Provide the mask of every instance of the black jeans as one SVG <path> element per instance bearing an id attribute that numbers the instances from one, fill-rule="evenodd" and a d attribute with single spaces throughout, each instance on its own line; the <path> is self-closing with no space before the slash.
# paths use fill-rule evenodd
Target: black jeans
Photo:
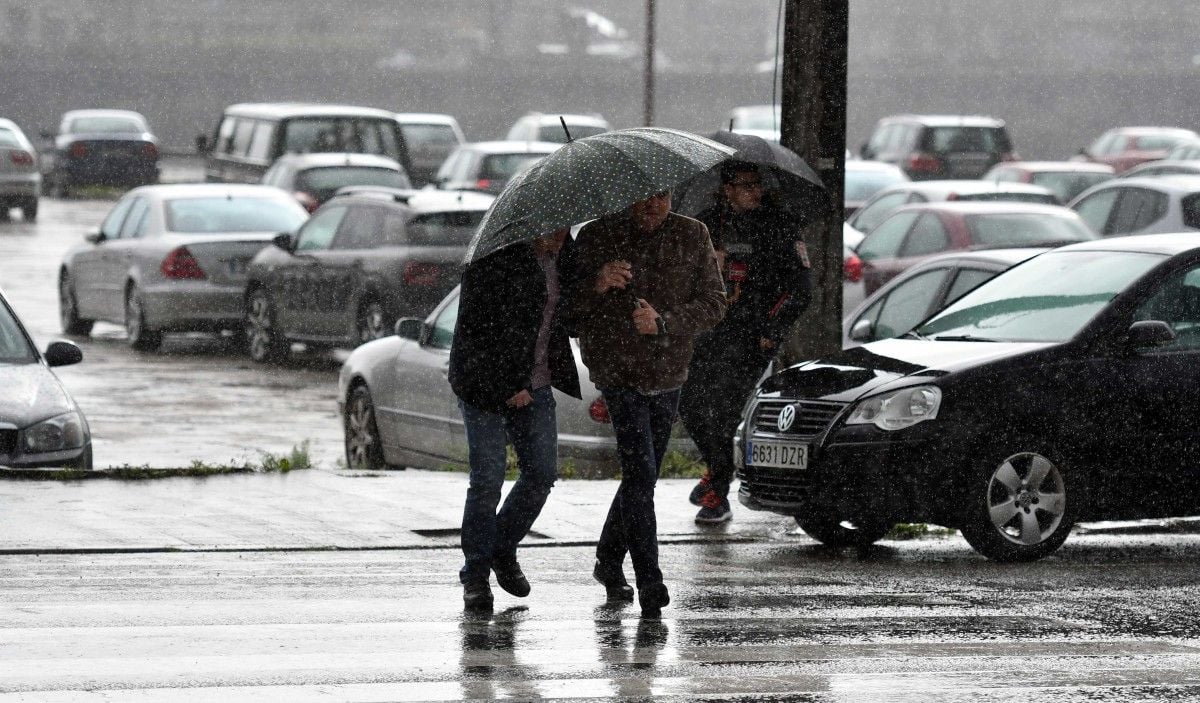
<path id="1" fill-rule="evenodd" d="M 630 555 L 638 588 L 663 581 L 658 561 L 657 527 L 654 504 L 654 490 L 663 458 L 666 452 L 677 410 L 679 391 L 675 390 L 654 394 L 645 394 L 631 389 L 601 389 L 611 418 L 617 441 L 622 477 L 602 530 L 597 547 L 597 559 L 603 564 L 616 567 L 622 563 L 626 554 Z"/>

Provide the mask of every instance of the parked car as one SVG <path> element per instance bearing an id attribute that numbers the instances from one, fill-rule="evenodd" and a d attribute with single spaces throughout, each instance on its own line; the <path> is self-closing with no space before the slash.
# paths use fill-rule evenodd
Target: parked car
<path id="1" fill-rule="evenodd" d="M 868 342 L 900 336 L 977 286 L 1013 266 L 1043 252 L 1047 248 L 1015 248 L 956 252 L 935 256 L 910 268 L 877 290 L 867 299 L 855 307 L 843 320 L 842 348 L 851 348 Z"/>
<path id="2" fill-rule="evenodd" d="M 906 269 L 935 254 L 966 249 L 1028 247 L 1047 247 L 1089 240 L 1098 237 L 1073 211 L 1061 206 L 1005 202 L 943 202 L 904 206 L 897 210 L 870 232 L 855 251 L 863 262 L 863 276 L 866 294 L 870 295 Z"/>
<path id="3" fill-rule="evenodd" d="M 558 149 L 563 144 L 553 142 L 500 141 L 468 143 L 456 148 L 442 165 L 435 178 L 435 187 L 445 190 L 471 190 L 494 194 L 500 193 L 510 178 L 523 168 Z"/>
<path id="4" fill-rule="evenodd" d="M 1164 159 L 1144 163 L 1124 171 L 1119 177 L 1124 178 L 1131 178 L 1155 176 L 1200 174 L 1200 160 L 1176 160 Z"/>
<path id="5" fill-rule="evenodd" d="M 66 195 L 77 186 L 96 185 L 128 187 L 156 183 L 159 177 L 159 145 L 144 116 L 136 112 L 125 110 L 71 110 L 63 114 L 56 133 L 42 133 L 51 145 L 44 155 L 47 161 L 43 166 L 48 184 L 57 194 Z"/>
<path id="6" fill-rule="evenodd" d="M 1113 178 L 1115 172 L 1111 165 L 1077 161 L 1021 161 L 996 164 L 982 179 L 998 183 L 1007 182 L 1028 183 L 1050 189 L 1057 197 L 1061 203 L 1068 203 L 1083 191 L 1092 186 Z"/>
<path id="7" fill-rule="evenodd" d="M 399 123 L 407 147 L 411 164 L 410 178 L 419 187 L 433 182 L 440 166 L 454 149 L 466 143 L 466 138 L 456 119 L 452 115 L 425 113 L 397 113 L 396 118 Z"/>
<path id="8" fill-rule="evenodd" d="M 466 465 L 467 446 L 462 418 L 445 375 L 458 311 L 459 291 L 456 286 L 424 320 L 404 319 L 396 324 L 396 335 L 365 344 L 351 352 L 339 374 L 339 410 L 343 419 L 347 467 L 375 470 L 392 466 L 439 469 L 448 464 Z M 581 361 L 577 344 L 572 339 L 572 348 L 579 371 L 582 400 L 556 392 L 559 461 L 584 476 L 613 476 L 620 466 L 607 408 Z M 670 448 L 694 453 L 695 447 L 689 438 L 679 436 L 672 438 Z"/>
<path id="9" fill-rule="evenodd" d="M 512 141 L 566 143 L 568 139 L 560 120 L 565 121 L 572 139 L 577 139 L 609 131 L 611 127 L 603 117 L 596 115 L 545 113 L 531 112 L 517 120 L 507 133 L 505 140 Z"/>
<path id="10" fill-rule="evenodd" d="M 897 115 L 881 119 L 876 125 L 869 139 L 861 148 L 860 153 L 863 158 L 891 163 L 899 167 L 913 180 L 950 179 L 977 179 L 998 162 L 1018 159 L 1004 121 L 990 117 L 946 115 Z"/>
<path id="11" fill-rule="evenodd" d="M 29 222 L 36 221 L 42 186 L 42 178 L 39 168 L 37 152 L 17 124 L 9 120 L 0 118 L 0 219 L 6 219 L 10 208 L 21 208 L 24 221 Z"/>
<path id="12" fill-rule="evenodd" d="M 757 136 L 769 141 L 778 143 L 780 139 L 781 121 L 780 105 L 763 104 L 740 106 L 733 108 L 728 115 L 726 121 L 720 127 L 737 133 Z"/>
<path id="13" fill-rule="evenodd" d="M 884 188 L 909 181 L 908 176 L 895 165 L 863 160 L 846 160 L 845 165 L 844 188 L 844 218 L 849 218 L 870 198 Z"/>
<path id="14" fill-rule="evenodd" d="M 403 133 L 394 113 L 374 108 L 340 105 L 293 103 L 238 103 L 225 108 L 212 135 L 197 135 L 197 150 L 206 155 L 205 180 L 212 182 L 258 183 L 275 160 L 285 154 L 347 152 L 379 155 L 398 161 L 409 173 L 411 164 Z"/>
<path id="15" fill-rule="evenodd" d="M 1185 140 L 1178 143 L 1168 151 L 1164 158 L 1167 161 L 1193 161 L 1200 160 L 1200 139 L 1195 140 Z"/>
<path id="16" fill-rule="evenodd" d="M 1200 240 L 1191 233 L 1101 240 L 1072 245 L 1034 257 L 981 285 L 900 339 L 883 340 L 787 368 L 759 383 L 734 440 L 741 481 L 738 499 L 749 508 L 793 515 L 809 536 L 832 545 L 870 544 L 897 522 L 933 523 L 958 529 L 977 552 L 997 561 L 1029 561 L 1055 552 L 1077 521 L 1193 515 L 1200 511 L 1200 485 L 1193 479 L 1200 462 L 1200 431 L 1193 419 L 1200 406 Z"/>
<path id="17" fill-rule="evenodd" d="M 1110 165 L 1119 173 L 1145 162 L 1164 158 L 1170 150 L 1181 142 L 1200 140 L 1200 136 L 1192 130 L 1168 127 L 1121 127 L 1107 130 L 1090 145 L 1080 150 L 1078 158 Z"/>
<path id="18" fill-rule="evenodd" d="M 242 298 L 248 261 L 280 231 L 294 231 L 308 216 L 289 194 L 270 186 L 235 184 L 163 184 L 133 189 L 117 202 L 98 229 L 86 234 L 85 243 L 66 252 L 58 276 L 61 325 L 67 335 L 89 335 L 95 320 L 124 324 L 130 345 L 139 350 L 157 350 L 165 332 L 241 330 Z"/>
<path id="19" fill-rule="evenodd" d="M 290 154 L 281 156 L 263 176 L 262 183 L 282 189 L 292 194 L 310 214 L 330 198 L 341 188 L 348 186 L 383 186 L 409 190 L 413 185 L 401 165 L 393 159 L 377 155 L 346 153 L 322 153 L 318 154 Z"/>
<path id="20" fill-rule="evenodd" d="M 1116 179 L 1091 188 L 1076 198 L 1070 205 L 1091 228 L 1102 236 L 1112 236 L 1130 234 L 1148 234 L 1200 229 L 1200 175 L 1167 175 L 1162 176 Z"/>
<path id="21" fill-rule="evenodd" d="M 843 222 L 843 268 L 842 307 L 843 315 L 854 309 L 865 298 L 865 292 L 863 280 L 863 263 L 855 251 L 856 246 L 864 239 L 864 235 Z"/>
<path id="22" fill-rule="evenodd" d="M 0 467 L 18 468 L 61 467 L 89 470 L 93 468 L 92 446 L 89 426 L 83 413 L 50 368 L 78 363 L 82 360 L 82 353 L 76 345 L 67 341 L 52 341 L 43 353 L 39 353 L 32 339 L 0 289 Z"/>
<path id="23" fill-rule="evenodd" d="M 1025 183 L 999 183 L 981 180 L 941 180 L 901 183 L 883 188 L 865 202 L 848 221 L 857 230 L 868 233 L 897 208 L 907 204 L 950 201 L 990 201 L 1023 202 L 1055 205 L 1061 203 L 1052 191 L 1044 187 Z"/>
<path id="24" fill-rule="evenodd" d="M 355 188 L 326 202 L 295 234 L 281 234 L 254 258 L 248 269 L 243 309 L 249 352 L 255 362 L 281 361 L 289 355 L 292 342 L 302 342 L 312 346 L 353 346 L 389 335 L 397 318 L 426 315 L 458 282 L 467 245 L 493 198 L 482 194 Z"/>

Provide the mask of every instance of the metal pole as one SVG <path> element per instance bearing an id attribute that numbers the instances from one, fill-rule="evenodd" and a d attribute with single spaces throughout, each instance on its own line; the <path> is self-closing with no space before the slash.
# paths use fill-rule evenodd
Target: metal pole
<path id="1" fill-rule="evenodd" d="M 646 24 L 644 68 L 643 121 L 644 126 L 652 126 L 654 119 L 654 62 L 655 40 L 655 0 L 646 0 Z"/>

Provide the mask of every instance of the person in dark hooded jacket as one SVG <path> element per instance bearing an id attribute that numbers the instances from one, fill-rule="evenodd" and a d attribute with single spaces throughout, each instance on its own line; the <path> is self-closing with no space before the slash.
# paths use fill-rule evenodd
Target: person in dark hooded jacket
<path id="1" fill-rule="evenodd" d="M 553 387 L 576 398 L 581 396 L 577 371 L 563 315 L 565 294 L 573 287 L 570 237 L 565 229 L 525 242 L 514 244 L 469 265 L 463 273 L 458 314 L 448 369 L 448 380 L 459 401 L 468 441 L 470 473 L 461 534 L 465 563 L 460 572 L 466 609 L 491 610 L 493 599 L 489 582 L 492 570 L 502 589 L 522 598 L 531 590 L 516 558 L 516 549 L 538 516 L 557 477 L 557 431 Z M 517 454 L 520 475 L 497 513 L 506 467 L 506 445 L 511 441 Z"/>

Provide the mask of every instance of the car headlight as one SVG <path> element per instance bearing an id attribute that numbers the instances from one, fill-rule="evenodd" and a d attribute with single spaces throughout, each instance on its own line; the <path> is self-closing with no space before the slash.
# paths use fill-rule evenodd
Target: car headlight
<path id="1" fill-rule="evenodd" d="M 877 396 L 861 401 L 846 420 L 846 425 L 873 424 L 883 430 L 896 430 L 906 428 L 923 421 L 936 418 L 942 398 L 941 390 L 934 386 L 917 386 Z"/>
<path id="2" fill-rule="evenodd" d="M 25 453 L 45 453 L 83 447 L 85 435 L 83 422 L 78 412 L 73 411 L 49 419 L 25 429 L 22 433 L 21 447 Z"/>

